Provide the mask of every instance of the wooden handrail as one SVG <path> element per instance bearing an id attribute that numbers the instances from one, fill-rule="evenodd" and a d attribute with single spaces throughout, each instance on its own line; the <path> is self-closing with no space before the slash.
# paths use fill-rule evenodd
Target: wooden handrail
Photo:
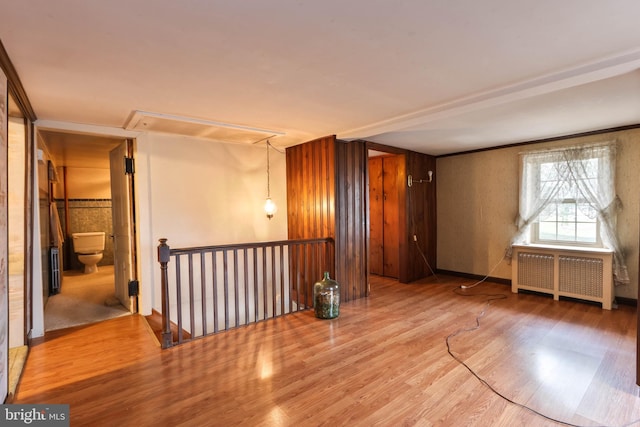
<path id="1" fill-rule="evenodd" d="M 171 255 L 177 255 L 201 252 L 239 249 L 263 248 L 284 245 L 309 244 L 316 243 L 329 243 L 333 244 L 333 238 L 316 238 L 314 239 L 297 239 L 261 242 L 234 244 L 216 245 L 208 246 L 192 247 L 171 249 Z M 168 239 L 164 239 L 166 243 Z"/>

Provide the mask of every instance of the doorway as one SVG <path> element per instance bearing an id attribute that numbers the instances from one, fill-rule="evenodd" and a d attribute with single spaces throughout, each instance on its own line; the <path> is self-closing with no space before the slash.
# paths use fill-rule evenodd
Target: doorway
<path id="1" fill-rule="evenodd" d="M 118 253 L 114 239 L 114 211 L 121 212 L 124 201 L 131 203 L 132 193 L 113 195 L 112 162 L 109 155 L 120 146 L 133 147 L 133 142 L 122 138 L 60 132 L 62 131 L 40 129 L 38 133 L 39 145 L 45 160 L 50 166 L 48 190 L 51 207 L 42 221 L 47 221 L 50 229 L 46 250 L 49 254 L 49 280 L 44 276 L 44 287 L 48 288 L 49 296 L 44 309 L 45 332 L 93 323 L 129 314 L 136 308 L 128 294 L 121 300 L 123 285 L 116 282 Z M 75 252 L 73 233 L 104 233 L 104 249 L 95 273 L 84 273 L 85 267 Z M 122 158 L 118 166 L 125 166 Z M 131 213 L 128 204 L 124 209 Z M 59 257 L 50 256 L 56 251 Z M 56 240 L 56 228 L 60 236 Z M 130 259 L 130 251 L 124 256 Z M 57 286 L 55 275 L 58 270 Z"/>
<path id="2" fill-rule="evenodd" d="M 369 150 L 369 158 L 368 162 L 369 174 L 370 232 L 370 273 L 381 276 L 399 278 L 400 266 L 400 216 L 402 211 L 400 201 L 400 192 L 402 188 L 401 173 L 405 160 L 405 155 L 387 153 Z"/>

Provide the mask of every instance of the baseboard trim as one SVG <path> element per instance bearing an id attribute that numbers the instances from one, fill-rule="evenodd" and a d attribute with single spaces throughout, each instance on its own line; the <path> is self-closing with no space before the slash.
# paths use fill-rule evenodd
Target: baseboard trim
<path id="1" fill-rule="evenodd" d="M 622 297 L 615 296 L 615 302 L 620 305 L 631 306 L 636 308 L 638 304 L 637 299 Z"/>
<path id="2" fill-rule="evenodd" d="M 475 280 L 483 280 L 488 281 L 494 283 L 502 284 L 510 286 L 512 284 L 510 279 L 499 278 L 495 277 L 478 275 L 469 273 L 460 272 L 448 270 L 437 269 L 436 272 L 438 274 L 442 274 L 465 278 Z"/>
<path id="3" fill-rule="evenodd" d="M 441 269 L 437 269 L 436 272 L 437 274 L 441 274 L 465 278 L 473 280 L 481 280 L 485 279 L 485 276 L 478 275 L 474 274 Z M 617 304 L 621 305 L 637 307 L 638 303 L 637 299 L 615 296 L 615 300 Z M 502 278 L 491 277 L 487 277 L 485 281 L 511 286 L 512 284 L 511 280 Z"/>

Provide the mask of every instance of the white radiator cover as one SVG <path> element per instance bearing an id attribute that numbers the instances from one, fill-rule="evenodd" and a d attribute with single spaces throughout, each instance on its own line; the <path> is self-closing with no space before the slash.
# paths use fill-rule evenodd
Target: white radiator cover
<path id="1" fill-rule="evenodd" d="M 601 303 L 603 309 L 611 310 L 614 297 L 613 290 L 613 276 L 612 272 L 613 252 L 607 249 L 601 249 L 548 246 L 538 245 L 514 245 L 512 263 L 512 292 L 516 293 L 521 289 L 552 294 L 555 300 L 562 296 L 597 302 Z"/>

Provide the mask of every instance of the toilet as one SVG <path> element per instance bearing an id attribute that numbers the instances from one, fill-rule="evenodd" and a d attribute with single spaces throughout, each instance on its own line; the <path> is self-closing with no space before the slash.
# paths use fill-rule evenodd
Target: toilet
<path id="1" fill-rule="evenodd" d="M 74 251 L 76 254 L 78 259 L 84 266 L 84 273 L 87 274 L 94 273 L 98 271 L 97 263 L 102 259 L 105 242 L 105 232 L 87 232 L 83 233 L 72 233 Z"/>

